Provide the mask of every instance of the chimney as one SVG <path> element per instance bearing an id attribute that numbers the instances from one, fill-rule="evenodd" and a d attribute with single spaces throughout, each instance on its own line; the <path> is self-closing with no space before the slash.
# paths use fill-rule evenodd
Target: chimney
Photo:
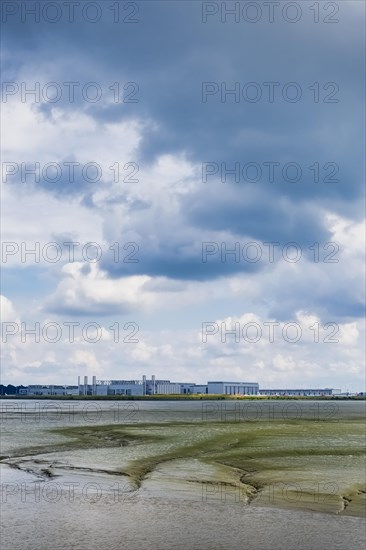
<path id="1" fill-rule="evenodd" d="M 87 395 L 88 389 L 88 376 L 84 376 L 84 395 Z"/>

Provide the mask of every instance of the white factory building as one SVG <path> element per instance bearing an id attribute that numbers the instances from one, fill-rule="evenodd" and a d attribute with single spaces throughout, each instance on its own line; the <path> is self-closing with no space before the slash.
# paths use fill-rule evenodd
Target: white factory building
<path id="1" fill-rule="evenodd" d="M 141 380 L 98 380 L 93 376 L 91 384 L 88 381 L 88 377 L 84 375 L 84 379 L 81 383 L 80 376 L 78 381 L 79 395 L 90 395 L 111 396 L 115 395 L 136 396 L 152 395 L 195 394 L 257 395 L 259 392 L 259 387 L 258 383 L 246 382 L 238 382 L 210 381 L 206 384 L 184 383 L 172 382 L 169 380 L 164 380 L 156 379 L 153 374 L 150 379 L 144 375 Z"/>
<path id="2" fill-rule="evenodd" d="M 139 380 L 97 380 L 96 376 L 93 376 L 90 384 L 87 376 L 84 376 L 82 382 L 80 375 L 76 386 L 65 385 L 30 385 L 19 390 L 19 395 L 39 396 L 123 396 L 175 395 L 179 394 L 192 395 L 228 395 L 249 396 L 253 395 L 264 396 L 300 396 L 315 397 L 341 395 L 341 390 L 336 390 L 331 388 L 315 389 L 260 389 L 258 383 L 250 382 L 209 381 L 205 384 L 171 382 L 170 380 L 158 379 L 153 375 L 149 379 L 145 375 Z"/>
<path id="3" fill-rule="evenodd" d="M 213 394 L 236 395 L 257 395 L 259 391 L 259 387 L 258 383 L 238 382 L 229 382 L 216 381 L 212 382 L 208 382 L 208 392 L 206 393 Z"/>
<path id="4" fill-rule="evenodd" d="M 76 395 L 80 395 L 80 390 L 79 386 L 61 385 L 30 385 L 25 388 L 20 389 L 19 392 L 20 395 L 39 396 L 55 396 Z"/>
<path id="5" fill-rule="evenodd" d="M 331 388 L 325 388 L 321 389 L 260 389 L 260 395 L 265 396 L 312 396 L 316 397 L 321 396 L 329 396 L 338 394 L 341 390 L 335 390 Z"/>

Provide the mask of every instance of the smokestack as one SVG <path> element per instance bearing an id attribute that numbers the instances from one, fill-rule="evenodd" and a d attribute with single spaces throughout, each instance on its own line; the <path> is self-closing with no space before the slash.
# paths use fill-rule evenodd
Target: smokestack
<path id="1" fill-rule="evenodd" d="M 84 376 L 84 395 L 87 395 L 88 387 L 88 376 Z"/>
<path id="2" fill-rule="evenodd" d="M 152 376 L 151 380 L 152 379 L 153 395 L 155 395 L 155 375 L 152 375 Z"/>
<path id="3" fill-rule="evenodd" d="M 92 381 L 92 383 L 93 387 L 92 392 L 95 397 L 96 393 L 96 376 L 93 376 Z"/>
<path id="4" fill-rule="evenodd" d="M 146 395 L 146 375 L 143 375 L 142 379 L 143 385 L 143 395 Z"/>

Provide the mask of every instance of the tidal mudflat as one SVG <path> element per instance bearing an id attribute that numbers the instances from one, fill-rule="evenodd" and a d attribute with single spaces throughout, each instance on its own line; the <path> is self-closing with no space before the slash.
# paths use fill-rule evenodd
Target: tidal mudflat
<path id="1" fill-rule="evenodd" d="M 338 545 L 353 521 L 352 535 L 348 535 L 348 548 L 356 548 L 364 528 L 365 502 L 365 402 L 318 403 L 314 402 L 285 402 L 271 409 L 271 402 L 210 404 L 197 402 L 135 403 L 118 410 L 110 403 L 86 405 L 92 413 L 88 415 L 80 407 L 71 414 L 62 401 L 57 410 L 54 403 L 42 403 L 39 409 L 29 404 L 21 410 L 18 403 L 6 407 L 6 420 L 3 424 L 4 444 L 2 448 L 3 482 L 3 501 L 23 517 L 27 508 L 33 510 L 48 508 L 48 513 L 69 510 L 78 503 L 75 513 L 83 517 L 86 509 L 99 509 L 102 518 L 108 509 L 112 515 L 127 514 L 127 523 L 134 522 L 134 514 L 146 514 L 159 524 L 167 510 L 184 510 L 184 514 L 214 516 L 220 509 L 225 519 L 251 514 L 251 525 L 259 529 L 263 520 L 281 512 L 306 522 L 336 522 L 343 534 L 338 536 Z M 210 522 L 212 534 L 204 534 L 212 548 L 221 548 L 214 531 L 220 527 Z M 167 539 L 163 537 L 155 548 L 166 548 Z M 185 548 L 183 543 L 176 542 L 175 548 Z M 111 543 L 110 548 L 118 548 L 117 542 Z M 150 547 L 141 541 L 140 548 Z M 307 548 L 308 541 L 298 548 Z M 282 548 L 291 548 L 282 542 Z M 83 548 L 81 543 L 72 547 Z"/>

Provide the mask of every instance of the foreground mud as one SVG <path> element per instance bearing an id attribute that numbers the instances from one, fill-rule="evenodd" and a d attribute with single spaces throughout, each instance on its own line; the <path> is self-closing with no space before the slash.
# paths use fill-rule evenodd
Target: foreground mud
<path id="1" fill-rule="evenodd" d="M 304 510 L 361 517 L 365 516 L 364 423 L 361 419 L 318 422 L 309 420 L 244 422 L 167 422 L 68 427 L 49 430 L 53 443 L 49 445 L 27 446 L 1 458 L 2 462 L 12 467 L 26 471 L 46 480 L 72 473 L 77 474 L 100 475 L 127 480 L 127 491 L 149 495 L 165 494 L 169 497 L 218 502 L 234 502 L 241 505 Z"/>

